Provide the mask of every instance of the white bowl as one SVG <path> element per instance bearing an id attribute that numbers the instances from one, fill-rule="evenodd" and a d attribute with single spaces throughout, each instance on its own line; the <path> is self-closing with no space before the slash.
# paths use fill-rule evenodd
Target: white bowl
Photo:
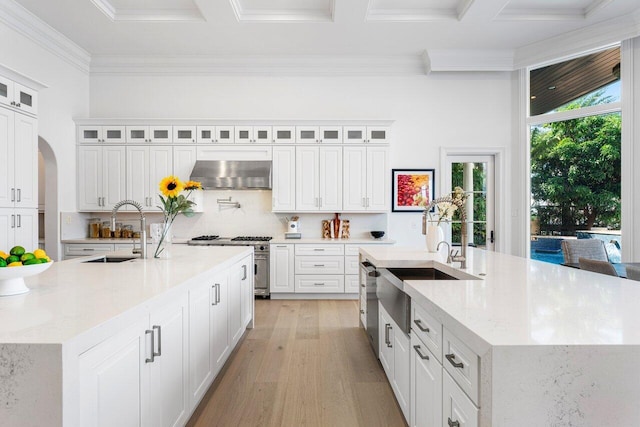
<path id="1" fill-rule="evenodd" d="M 29 290 L 24 281 L 24 277 L 32 276 L 40 273 L 48 269 L 53 263 L 53 261 L 43 264 L 38 264 L 14 267 L 6 267 L 0 268 L 0 296 L 5 296 L 16 295 L 28 292 Z"/>

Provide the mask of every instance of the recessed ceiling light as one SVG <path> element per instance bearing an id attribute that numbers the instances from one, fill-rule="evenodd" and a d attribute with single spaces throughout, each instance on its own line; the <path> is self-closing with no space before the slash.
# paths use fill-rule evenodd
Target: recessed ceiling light
<path id="1" fill-rule="evenodd" d="M 549 85 L 548 90 L 555 90 L 556 88 L 556 86 L 550 86 Z"/>

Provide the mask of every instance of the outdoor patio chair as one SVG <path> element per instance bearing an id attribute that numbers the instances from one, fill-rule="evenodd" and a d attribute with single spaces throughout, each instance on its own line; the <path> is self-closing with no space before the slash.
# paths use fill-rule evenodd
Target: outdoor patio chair
<path id="1" fill-rule="evenodd" d="M 568 239 L 562 241 L 561 246 L 565 264 L 578 264 L 580 258 L 603 261 L 609 261 L 604 242 L 598 239 Z"/>
<path id="2" fill-rule="evenodd" d="M 580 269 L 594 272 L 611 276 L 615 276 L 618 277 L 618 274 L 612 264 L 607 261 L 602 261 L 584 258 L 580 257 L 579 260 Z"/>
<path id="3" fill-rule="evenodd" d="M 626 273 L 627 279 L 638 281 L 640 281 L 640 267 L 632 266 L 626 266 Z"/>

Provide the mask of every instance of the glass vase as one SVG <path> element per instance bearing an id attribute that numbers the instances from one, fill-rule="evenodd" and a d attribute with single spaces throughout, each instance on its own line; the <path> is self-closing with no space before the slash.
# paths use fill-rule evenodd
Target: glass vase
<path id="1" fill-rule="evenodd" d="M 444 233 L 442 228 L 438 225 L 429 224 L 427 227 L 426 240 L 427 250 L 432 253 L 437 252 L 437 247 L 438 243 L 444 240 Z"/>
<path id="2" fill-rule="evenodd" d="M 166 222 L 161 223 L 151 224 L 151 232 L 154 248 L 154 253 L 153 257 L 157 259 L 167 259 L 171 257 L 172 237 L 173 237 L 172 228 L 172 223 Z"/>

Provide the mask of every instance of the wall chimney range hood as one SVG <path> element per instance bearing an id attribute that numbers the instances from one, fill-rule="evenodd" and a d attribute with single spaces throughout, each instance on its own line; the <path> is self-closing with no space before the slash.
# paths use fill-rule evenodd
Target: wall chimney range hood
<path id="1" fill-rule="evenodd" d="M 245 189 L 272 189 L 271 171 L 272 161 L 238 160 L 197 160 L 189 179 L 201 182 L 205 189 L 234 189 L 238 190 Z"/>

